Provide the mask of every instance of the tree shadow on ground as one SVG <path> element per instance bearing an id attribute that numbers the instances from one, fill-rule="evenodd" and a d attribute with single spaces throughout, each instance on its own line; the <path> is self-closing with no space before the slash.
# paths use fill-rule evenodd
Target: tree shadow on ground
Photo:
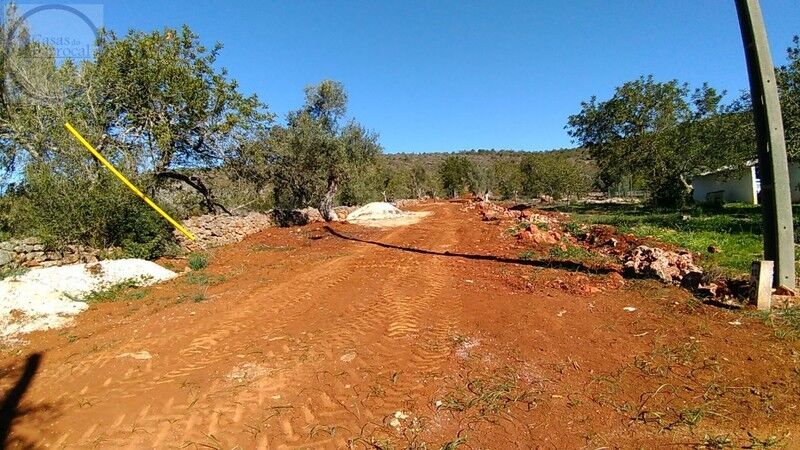
<path id="1" fill-rule="evenodd" d="M 15 383 L 5 394 L 0 405 L 0 450 L 12 446 L 19 448 L 34 448 L 35 446 L 19 436 L 10 436 L 15 420 L 28 415 L 51 409 L 49 405 L 40 406 L 29 408 L 21 406 L 24 395 L 29 388 L 40 367 L 42 355 L 41 353 L 33 353 L 27 357 L 24 367 Z M 13 372 L 13 368 L 6 368 L 0 372 L 0 376 L 5 377 Z"/>
<path id="2" fill-rule="evenodd" d="M 460 258 L 472 260 L 478 260 L 543 268 L 551 268 L 564 270 L 597 274 L 606 274 L 617 271 L 612 268 L 606 267 L 594 267 L 583 263 L 570 261 L 556 260 L 534 260 L 504 257 L 493 255 L 472 254 L 451 252 L 447 251 L 443 252 L 398 245 L 364 239 L 340 233 L 329 226 L 325 224 L 324 228 L 327 232 L 336 237 L 341 239 L 368 244 L 390 249 L 427 255 Z"/>

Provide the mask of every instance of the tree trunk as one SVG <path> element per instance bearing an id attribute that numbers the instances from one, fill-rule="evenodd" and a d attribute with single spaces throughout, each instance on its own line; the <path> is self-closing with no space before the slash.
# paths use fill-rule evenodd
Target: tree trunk
<path id="1" fill-rule="evenodd" d="M 682 173 L 679 177 L 681 182 L 683 185 L 687 194 L 688 194 L 692 193 L 693 189 L 693 188 L 692 184 L 688 182 L 683 174 Z"/>
<path id="2" fill-rule="evenodd" d="M 210 214 L 217 214 L 217 207 L 229 215 L 231 215 L 230 211 L 226 209 L 223 205 L 217 202 L 215 197 L 207 186 L 203 183 L 201 179 L 195 176 L 191 176 L 172 171 L 163 171 L 156 174 L 157 179 L 166 179 L 166 178 L 178 180 L 183 182 L 195 189 L 203 198 L 202 204 Z"/>
<path id="3" fill-rule="evenodd" d="M 319 210 L 323 218 L 327 221 L 338 221 L 338 217 L 333 208 L 334 198 L 338 189 L 339 182 L 337 177 L 330 177 L 328 181 L 328 188 L 321 202 Z"/>

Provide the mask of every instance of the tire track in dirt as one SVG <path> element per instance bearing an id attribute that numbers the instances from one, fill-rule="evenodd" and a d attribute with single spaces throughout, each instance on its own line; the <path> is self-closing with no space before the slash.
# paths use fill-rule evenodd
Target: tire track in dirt
<path id="1" fill-rule="evenodd" d="M 138 342 L 135 348 L 162 348 L 191 339 L 188 345 L 178 353 L 179 361 L 163 358 L 162 365 L 179 367 L 149 380 L 129 368 L 122 379 L 106 378 L 102 388 L 92 396 L 87 395 L 88 384 L 79 392 L 81 404 L 92 406 L 101 403 L 104 399 L 113 397 L 130 398 L 142 395 L 173 379 L 188 378 L 194 373 L 227 359 L 241 348 L 215 349 L 220 342 L 231 339 L 243 330 L 255 330 L 261 319 L 264 304 L 269 305 L 268 317 L 284 316 L 285 322 L 300 315 L 302 311 L 287 314 L 300 296 L 295 290 L 298 286 L 313 285 L 323 282 L 328 288 L 346 281 L 346 272 L 340 271 L 341 262 L 333 261 L 319 266 L 313 271 L 302 273 L 280 286 L 273 286 L 273 292 L 265 296 L 257 292 L 227 311 L 224 320 L 212 323 L 202 334 L 193 338 L 191 331 L 198 332 L 196 328 L 183 328 L 187 333 L 176 333 L 164 338 L 157 338 Z M 96 439 L 94 431 L 102 434 L 103 442 L 113 442 L 115 446 L 131 438 L 131 430 L 140 430 L 145 434 L 164 436 L 164 419 L 158 416 L 149 416 L 148 412 L 152 405 L 147 404 L 139 415 L 119 415 L 106 427 L 97 427 L 82 435 L 81 442 L 88 444 Z M 64 370 L 59 379 L 81 376 L 97 370 L 110 362 L 119 360 L 115 355 L 127 350 L 124 346 L 111 354 L 101 355 L 78 369 Z M 171 407 L 175 411 L 187 411 L 211 406 L 207 402 L 217 394 L 218 384 L 213 384 L 209 389 L 195 395 L 185 396 L 183 404 Z M 185 435 L 189 436 L 197 425 L 214 421 L 214 413 L 198 417 L 184 412 L 168 418 L 174 427 L 186 426 Z M 285 346 L 280 350 L 289 351 Z M 138 351 L 130 348 L 130 352 Z M 122 435 L 118 439 L 113 436 Z"/>
<path id="2" fill-rule="evenodd" d="M 446 283 L 448 270 L 445 258 L 380 247 L 364 243 L 341 241 L 340 248 L 349 252 L 341 257 L 315 256 L 312 249 L 284 280 L 248 291 L 243 288 L 219 294 L 214 320 L 195 321 L 183 314 L 160 318 L 158 329 L 137 333 L 138 324 L 130 325 L 131 337 L 87 356 L 48 369 L 41 377 L 69 386 L 61 400 L 64 405 L 79 404 L 79 408 L 67 411 L 65 423 L 57 419 L 39 442 L 43 445 L 69 445 L 131 448 L 194 445 L 221 447 L 288 448 L 298 447 L 339 448 L 366 423 L 382 423 L 386 415 L 404 406 L 426 374 L 435 372 L 446 354 L 453 324 L 451 289 Z M 455 230 L 444 230 L 422 222 L 419 226 L 392 230 L 382 235 L 381 241 L 401 245 L 417 241 L 420 234 L 427 236 L 418 246 L 433 249 L 456 242 Z M 231 382 L 226 376 L 249 363 L 256 373 L 239 382 Z M 135 353 L 147 348 L 153 358 L 141 361 L 119 357 L 120 353 Z M 368 394 L 378 380 L 385 385 L 380 394 Z M 394 383 L 388 381 L 394 371 L 402 373 Z"/>
<path id="3" fill-rule="evenodd" d="M 440 289 L 431 289 L 427 283 L 409 283 L 410 279 L 419 278 L 419 256 L 378 248 L 369 259 L 380 261 L 389 259 L 394 270 L 386 272 L 386 277 L 372 277 L 372 282 L 362 282 L 343 288 L 343 292 L 331 292 L 331 296 L 349 298 L 350 302 L 340 316 L 326 324 L 326 329 L 315 331 L 322 351 L 329 361 L 338 366 L 337 356 L 352 348 L 353 368 L 343 364 L 343 371 L 327 378 L 324 389 L 318 388 L 306 397 L 293 399 L 292 404 L 302 403 L 301 408 L 294 408 L 288 417 L 281 419 L 280 434 L 269 439 L 272 445 L 304 446 L 324 444 L 331 439 L 318 439 L 317 435 L 330 436 L 324 432 L 314 434 L 314 430 L 327 429 L 332 426 L 350 431 L 358 429 L 368 421 L 381 421 L 386 412 L 395 411 L 399 402 L 374 411 L 365 407 L 363 402 L 346 404 L 353 397 L 355 387 L 363 383 L 364 373 L 374 373 L 375 368 L 369 362 L 380 361 L 382 365 L 404 366 L 413 358 L 414 352 L 402 351 L 406 346 L 399 346 L 389 331 L 392 319 L 397 323 L 396 299 L 404 300 L 399 290 L 412 291 L 413 296 L 404 296 L 418 300 L 405 303 L 405 310 L 400 312 L 399 317 L 409 320 L 413 323 L 431 300 L 437 297 Z M 288 377 L 293 383 L 282 387 L 289 391 L 303 392 L 305 385 L 319 384 L 321 371 L 330 375 L 330 368 L 313 365 L 296 366 Z M 426 267 L 424 272 L 432 279 L 441 274 Z M 361 353 L 368 341 L 370 350 L 368 362 Z M 401 383 L 395 390 L 400 394 L 403 388 Z M 424 353 L 426 348 L 415 350 Z M 345 444 L 340 440 L 336 446 Z M 301 437 L 301 431 L 308 432 Z M 376 290 L 381 292 L 374 296 Z"/>
<path id="4" fill-rule="evenodd" d="M 226 414 L 232 414 L 235 420 L 243 415 L 243 410 L 248 409 L 241 404 L 249 399 L 258 399 L 258 404 L 262 402 L 264 395 L 256 395 L 252 392 L 244 392 L 239 394 L 236 406 L 221 404 L 218 400 L 216 406 L 211 405 L 211 399 L 209 395 L 203 395 L 193 406 L 201 410 L 211 409 L 213 411 L 204 419 L 188 419 L 182 438 L 185 442 L 202 442 L 204 438 L 195 431 L 203 429 L 194 425 L 209 422 L 208 432 L 204 436 L 212 436 L 221 442 L 227 442 L 225 434 L 219 431 L 219 423 Z M 344 267 L 333 270 L 329 267 L 324 270 L 328 273 L 339 273 L 337 277 L 330 277 L 326 280 L 315 279 L 318 285 L 323 281 L 324 291 L 328 291 L 346 280 L 348 270 Z M 298 435 L 296 431 L 299 427 L 286 418 L 281 421 L 281 427 L 287 442 L 297 441 Z M 281 316 L 283 319 L 282 323 L 277 323 L 274 329 L 281 330 L 300 315 L 302 309 L 297 309 L 293 315 L 285 310 Z M 269 394 L 282 390 L 294 391 L 300 390 L 304 387 L 283 383 L 277 383 L 280 387 L 276 387 L 273 382 Z M 300 408 L 307 422 L 315 420 L 310 407 L 306 406 Z M 377 286 L 371 287 L 360 284 L 355 286 L 364 290 L 370 290 Z M 206 343 L 207 336 L 204 336 L 194 342 Z M 369 317 L 362 311 L 358 311 L 356 317 Z M 303 376 L 291 376 L 291 380 L 303 380 Z M 310 301 L 310 296 L 301 294 L 303 300 Z M 158 436 L 165 436 L 165 431 L 162 423 L 162 429 Z M 284 354 L 290 350 L 286 345 L 282 347 Z M 240 313 L 235 316 L 236 320 L 247 314 Z M 308 320 L 308 311 L 304 311 L 304 318 Z M 334 325 L 333 330 L 339 329 L 341 325 Z M 359 298 L 359 295 L 348 295 L 352 298 Z M 210 350 L 206 346 L 201 346 L 203 350 Z M 309 284 L 302 282 L 294 286 Z M 372 304 L 373 309 L 381 305 Z M 237 432 L 231 437 L 235 439 L 238 434 Z M 308 275 L 309 281 L 315 277 Z M 326 404 L 324 396 L 321 404 Z M 378 282 L 380 278 L 372 278 Z M 223 327 L 222 332 L 228 331 Z M 278 304 L 274 300 L 271 304 Z M 217 335 L 211 338 L 216 340 Z M 327 354 L 333 354 L 330 350 Z M 313 405 L 314 401 L 308 401 Z M 332 403 L 329 399 L 327 403 Z M 249 312 L 241 308 L 245 312 Z"/>

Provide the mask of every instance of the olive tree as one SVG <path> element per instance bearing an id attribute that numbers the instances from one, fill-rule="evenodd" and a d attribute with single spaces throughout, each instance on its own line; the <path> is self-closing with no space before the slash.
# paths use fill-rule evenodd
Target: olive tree
<path id="1" fill-rule="evenodd" d="M 747 117 L 741 113 L 748 108 L 746 99 L 723 106 L 721 94 L 706 84 L 694 90 L 676 80 L 660 82 L 649 76 L 628 82 L 617 88 L 610 99 L 601 102 L 594 97 L 582 103 L 580 112 L 569 117 L 567 127 L 571 136 L 588 150 L 597 163 L 604 181 L 614 183 L 629 175 L 644 180 L 655 202 L 677 204 L 683 202 L 690 190 L 689 177 L 698 172 L 744 161 L 754 155 L 753 142 L 742 138 L 742 134 L 747 135 Z"/>
<path id="2" fill-rule="evenodd" d="M 793 41 L 793 45 L 787 49 L 787 64 L 781 67 L 776 71 L 783 117 L 787 151 L 791 159 L 800 156 L 800 36 L 794 36 Z"/>
<path id="3" fill-rule="evenodd" d="M 592 184 L 591 174 L 582 162 L 573 160 L 557 153 L 547 152 L 549 153 L 533 153 L 526 155 L 520 163 L 521 181 L 522 190 L 526 195 L 534 197 L 542 195 L 547 195 L 555 199 L 579 197 L 588 192 Z"/>
<path id="4" fill-rule="evenodd" d="M 203 196 L 206 208 L 213 212 L 217 207 L 224 208 L 216 202 L 200 177 L 184 173 L 181 169 L 221 165 L 239 152 L 238 148 L 249 138 L 264 129 L 272 117 L 255 95 L 246 96 L 239 92 L 237 81 L 229 79 L 226 69 L 215 69 L 216 59 L 222 47 L 219 43 L 209 50 L 188 27 L 179 30 L 171 29 L 149 32 L 131 31 L 122 38 L 111 32 L 101 33 L 93 73 L 111 118 L 104 122 L 103 134 L 98 140 L 101 147 L 111 144 L 126 150 L 126 155 L 145 167 L 151 168 L 156 177 L 180 180 L 193 188 Z"/>
<path id="5" fill-rule="evenodd" d="M 456 197 L 465 192 L 478 192 L 480 185 L 480 175 L 476 166 L 470 159 L 462 155 L 449 155 L 440 164 L 438 170 L 441 181 L 442 189 L 449 195 Z"/>
<path id="6" fill-rule="evenodd" d="M 288 115 L 286 127 L 277 126 L 271 131 L 270 146 L 276 204 L 280 206 L 289 207 L 316 205 L 326 220 L 337 220 L 333 207 L 337 193 L 342 185 L 352 179 L 358 172 L 375 163 L 382 150 L 378 142 L 377 134 L 368 130 L 353 120 L 340 124 L 346 113 L 347 95 L 342 83 L 331 80 L 324 80 L 318 84 L 306 87 L 306 102 L 302 108 Z"/>

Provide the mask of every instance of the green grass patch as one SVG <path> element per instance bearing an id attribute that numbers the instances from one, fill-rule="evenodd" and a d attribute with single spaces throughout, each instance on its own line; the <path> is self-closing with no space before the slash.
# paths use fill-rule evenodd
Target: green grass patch
<path id="1" fill-rule="evenodd" d="M 748 314 L 761 319 L 766 324 L 772 327 L 774 335 L 781 339 L 797 339 L 800 335 L 800 307 L 794 307 L 783 309 L 777 309 L 770 311 L 755 311 Z"/>
<path id="2" fill-rule="evenodd" d="M 567 244 L 564 248 L 558 247 L 552 247 L 549 252 L 550 259 L 577 261 L 586 261 L 594 258 L 595 256 L 592 252 L 584 248 L 577 246 Z"/>
<path id="3" fill-rule="evenodd" d="M 201 271 L 197 272 L 191 272 L 185 276 L 185 280 L 187 284 L 200 285 L 215 285 L 224 282 L 227 278 L 223 275 L 210 275 L 204 272 Z"/>
<path id="4" fill-rule="evenodd" d="M 189 255 L 188 262 L 189 267 L 193 270 L 201 270 L 207 267 L 209 262 L 209 258 L 208 254 L 204 253 L 198 253 L 196 252 Z"/>
<path id="5" fill-rule="evenodd" d="M 0 269 L 0 280 L 22 276 L 30 270 L 26 267 L 19 266 L 15 267 Z"/>
<path id="6" fill-rule="evenodd" d="M 566 229 L 578 231 L 581 224 L 601 224 L 615 226 L 621 233 L 630 233 L 638 237 L 648 237 L 704 255 L 700 263 L 706 268 L 715 268 L 726 274 L 735 276 L 749 273 L 751 262 L 763 258 L 762 218 L 761 207 L 756 205 L 729 204 L 720 206 L 697 205 L 680 210 L 667 210 L 638 205 L 577 205 L 556 207 L 552 209 L 571 214 L 572 220 Z M 800 239 L 800 222 L 798 215 L 800 207 L 795 207 L 795 240 Z M 709 246 L 716 246 L 721 252 L 708 254 Z"/>
<path id="7" fill-rule="evenodd" d="M 149 289 L 137 289 L 142 280 L 130 279 L 107 287 L 103 289 L 91 292 L 80 300 L 90 304 L 110 302 L 121 300 L 127 300 L 131 301 L 143 299 L 149 293 Z"/>

